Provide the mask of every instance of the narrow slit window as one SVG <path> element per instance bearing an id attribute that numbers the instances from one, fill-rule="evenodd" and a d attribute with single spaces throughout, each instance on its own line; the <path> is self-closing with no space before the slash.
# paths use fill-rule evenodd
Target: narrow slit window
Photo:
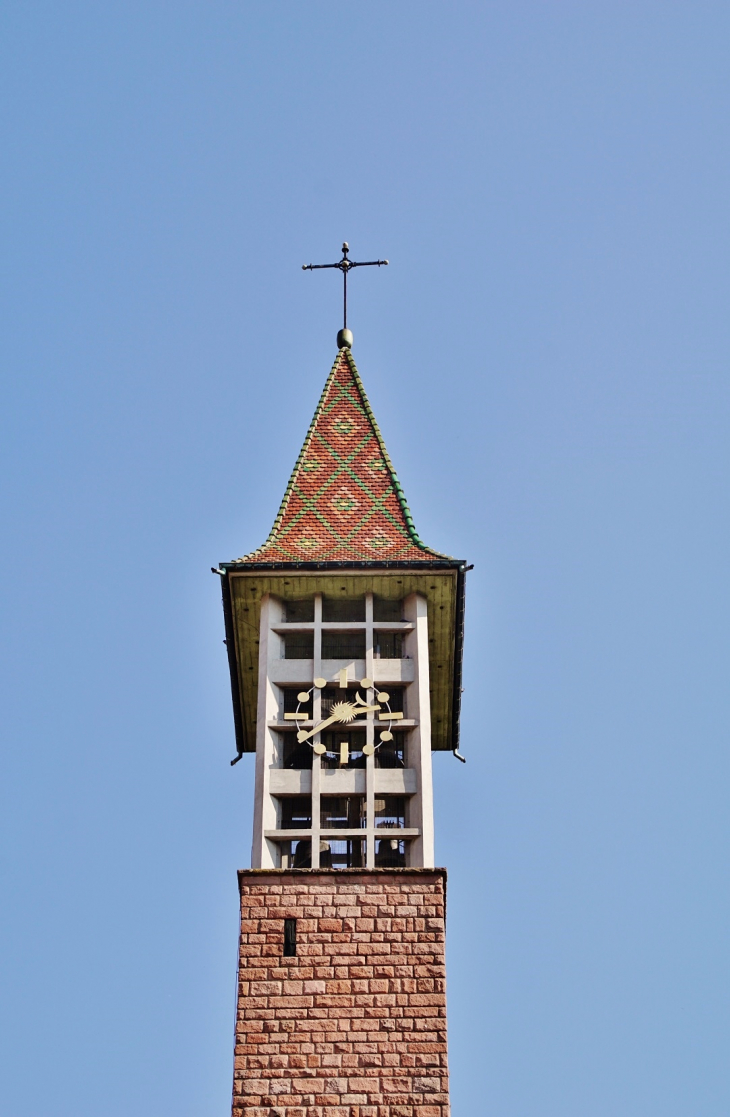
<path id="1" fill-rule="evenodd" d="M 288 957 L 295 957 L 297 952 L 296 947 L 297 943 L 296 938 L 296 919 L 284 919 L 284 943 L 283 956 Z"/>

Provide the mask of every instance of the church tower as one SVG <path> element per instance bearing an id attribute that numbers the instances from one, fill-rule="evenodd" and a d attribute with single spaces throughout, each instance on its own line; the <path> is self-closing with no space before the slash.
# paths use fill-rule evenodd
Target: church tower
<path id="1" fill-rule="evenodd" d="M 241 913 L 233 1104 L 234 1117 L 448 1117 L 444 938 L 446 871 L 435 867 L 431 751 L 457 751 L 466 563 L 434 551 L 420 540 L 354 363 L 349 330 L 338 334 L 339 348 L 270 534 L 260 549 L 220 567 L 238 755 L 256 754 L 251 869 L 239 871 Z"/>

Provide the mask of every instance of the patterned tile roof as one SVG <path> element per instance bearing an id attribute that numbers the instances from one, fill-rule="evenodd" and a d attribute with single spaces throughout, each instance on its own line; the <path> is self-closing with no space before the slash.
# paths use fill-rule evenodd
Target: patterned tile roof
<path id="1" fill-rule="evenodd" d="M 336 357 L 268 539 L 261 547 L 237 561 L 248 564 L 276 562 L 409 561 L 430 561 L 447 557 L 426 546 L 418 537 L 405 498 L 368 401 L 350 349 L 342 347 Z"/>

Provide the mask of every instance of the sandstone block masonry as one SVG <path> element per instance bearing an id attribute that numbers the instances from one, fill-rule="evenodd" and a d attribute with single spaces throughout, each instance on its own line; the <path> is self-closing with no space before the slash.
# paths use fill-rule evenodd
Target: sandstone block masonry
<path id="1" fill-rule="evenodd" d="M 445 871 L 425 869 L 323 870 L 252 870 L 240 872 L 241 926 L 232 1117 L 449 1117 L 445 981 Z M 284 957 L 285 920 L 296 919 L 296 956 Z"/>

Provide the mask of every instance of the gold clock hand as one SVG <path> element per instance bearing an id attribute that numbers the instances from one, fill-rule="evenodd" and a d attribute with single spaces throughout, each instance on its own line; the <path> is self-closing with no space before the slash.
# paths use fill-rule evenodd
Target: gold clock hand
<path id="1" fill-rule="evenodd" d="M 297 738 L 300 743 L 302 743 L 321 731 L 328 726 L 333 723 L 341 720 L 340 717 L 335 715 L 321 723 L 308 733 L 298 733 Z"/>
<path id="2" fill-rule="evenodd" d="M 298 742 L 303 743 L 307 740 L 335 722 L 349 722 L 355 717 L 356 711 L 354 706 L 349 703 L 341 703 L 339 712 L 334 714 L 329 718 L 307 733 L 300 732 L 297 736 Z M 368 712 L 381 710 L 379 705 L 372 706 L 357 706 L 357 712 Z"/>

